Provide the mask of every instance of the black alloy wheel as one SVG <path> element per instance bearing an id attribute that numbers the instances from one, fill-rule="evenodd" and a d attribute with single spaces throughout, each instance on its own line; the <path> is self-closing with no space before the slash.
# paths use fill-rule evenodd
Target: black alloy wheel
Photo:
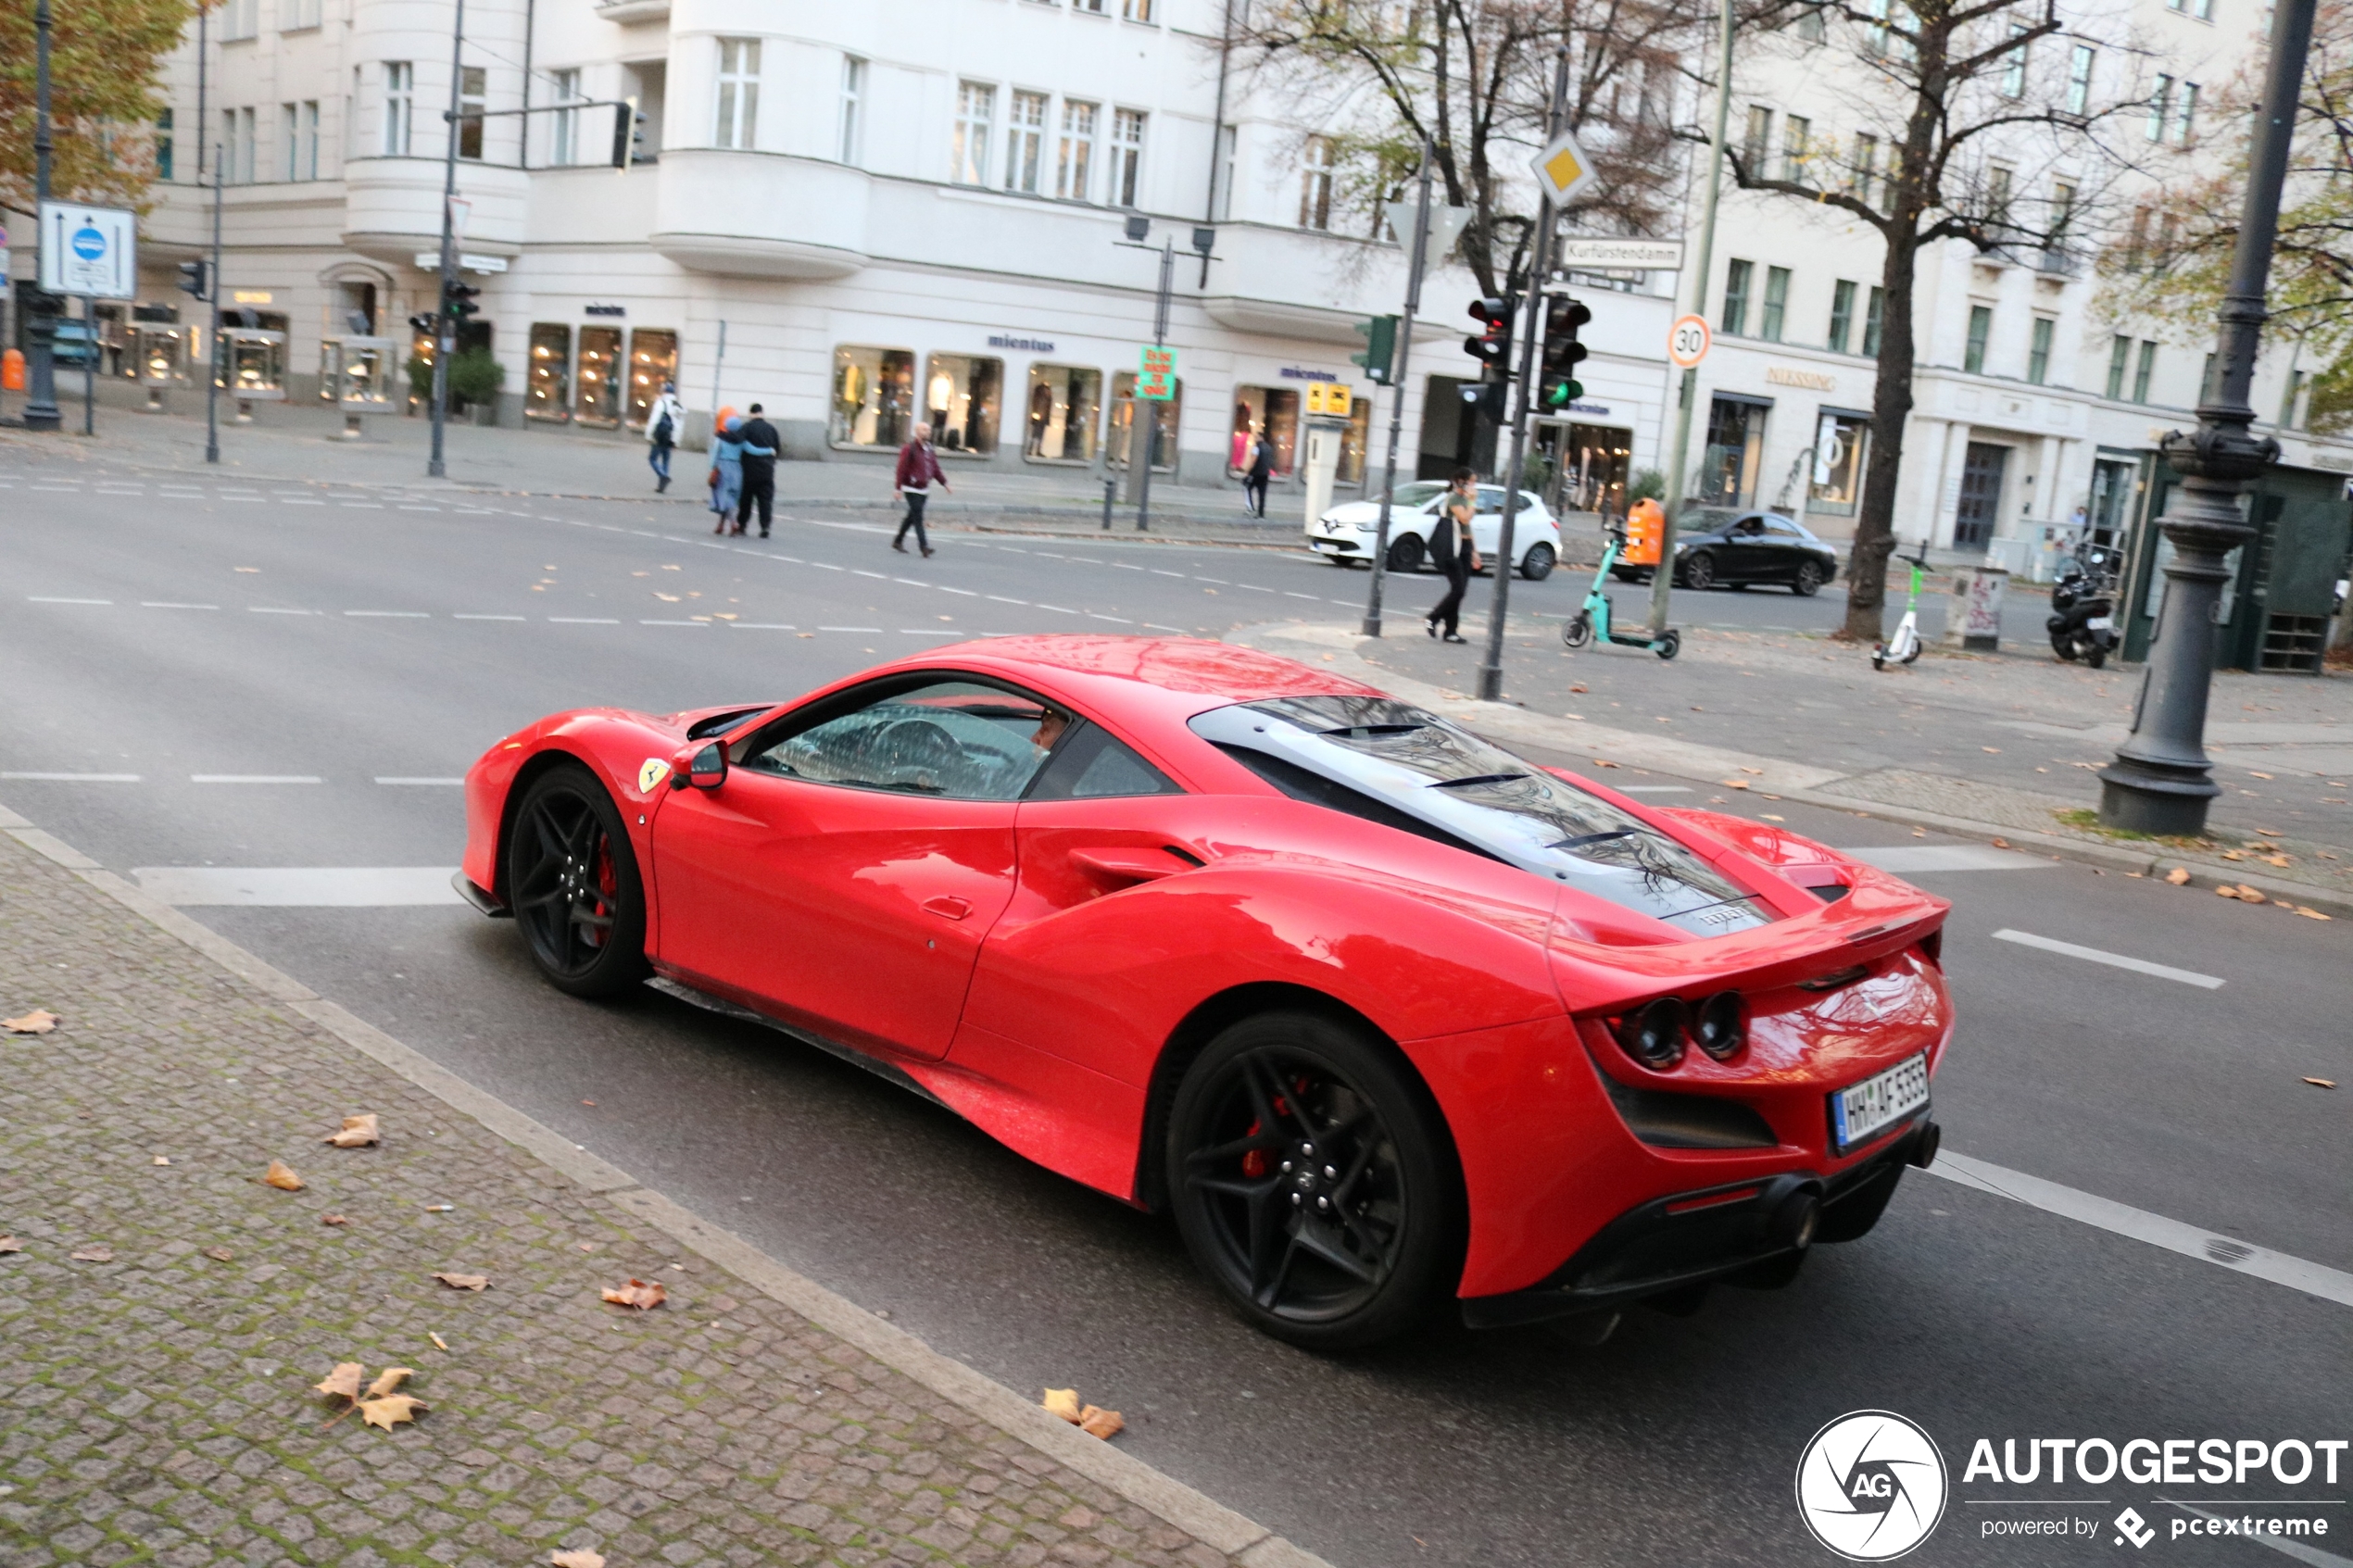
<path id="1" fill-rule="evenodd" d="M 1343 1022 L 1309 1013 L 1285 1011 L 1247 1020 L 1226 1030 L 1192 1062 L 1176 1094 L 1166 1151 L 1166 1182 L 1180 1231 L 1196 1263 L 1223 1289 L 1243 1317 L 1266 1333 L 1312 1349 L 1346 1349 L 1376 1343 L 1406 1330 L 1449 1292 L 1463 1260 L 1461 1184 L 1449 1142 L 1427 1093 L 1388 1049 Z"/>
<path id="2" fill-rule="evenodd" d="M 536 966 L 553 985 L 576 997 L 594 997 L 616 996 L 644 978 L 645 901 L 635 855 L 619 814 L 603 787 L 582 767 L 565 764 L 534 780 L 516 810 L 508 841 L 507 897 Z"/>
<path id="3" fill-rule="evenodd" d="M 1705 591 L 1713 586 L 1717 580 L 1716 565 L 1711 555 L 1704 550 L 1694 550 L 1682 565 L 1681 573 L 1685 585 L 1691 589 Z"/>
<path id="4" fill-rule="evenodd" d="M 1520 568 L 1521 574 L 1527 581 L 1539 582 L 1547 579 L 1556 564 L 1556 552 L 1549 543 L 1540 542 L 1529 547 L 1522 558 Z"/>
<path id="5" fill-rule="evenodd" d="M 1394 536 L 1390 545 L 1387 557 L 1387 569 L 1393 571 L 1409 572 L 1416 570 L 1422 561 L 1425 549 L 1424 541 L 1418 534 L 1405 531 Z"/>
<path id="6" fill-rule="evenodd" d="M 1801 562 L 1791 585 L 1793 594 L 1798 596 L 1814 596 L 1824 582 L 1823 571 L 1818 562 L 1809 559 Z"/>

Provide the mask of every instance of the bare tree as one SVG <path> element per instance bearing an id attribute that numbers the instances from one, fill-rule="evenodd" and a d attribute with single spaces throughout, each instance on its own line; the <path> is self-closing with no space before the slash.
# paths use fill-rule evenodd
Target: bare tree
<path id="1" fill-rule="evenodd" d="M 1934 0 L 1768 3 L 1752 34 L 1760 56 L 1820 43 L 1852 56 L 1862 84 L 1847 104 L 1862 128 L 1772 166 L 1735 139 L 1726 152 L 1737 186 L 1843 211 L 1867 223 L 1883 241 L 1881 319 L 1870 444 L 1857 515 L 1843 637 L 1878 641 L 1918 352 L 1914 319 L 1916 270 L 1922 253 L 1948 240 L 1966 243 L 1982 254 L 2063 250 L 2084 226 L 2087 185 L 2075 185 L 2076 199 L 2025 195 L 2019 165 L 2040 161 L 2046 171 L 2073 156 L 2087 169 L 2124 167 L 2122 149 L 2103 144 L 2103 132 L 2150 99 L 2137 91 L 2101 93 L 2097 82 L 2115 76 L 2123 44 L 2099 46 L 2064 30 L 2054 0 Z M 2085 72 L 2079 48 L 2108 56 Z"/>

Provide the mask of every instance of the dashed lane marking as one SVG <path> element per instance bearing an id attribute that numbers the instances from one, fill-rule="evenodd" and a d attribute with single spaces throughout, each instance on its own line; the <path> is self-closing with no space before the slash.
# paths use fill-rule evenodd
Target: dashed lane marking
<path id="1" fill-rule="evenodd" d="M 461 777 L 441 776 L 377 776 L 372 780 L 377 785 L 393 786 L 462 786 L 464 781 Z"/>
<path id="2" fill-rule="evenodd" d="M 2221 978 L 2007 928 L 1992 933 L 1994 938 L 2099 964 L 2171 980 L 2206 989 L 2218 989 L 2227 983 Z"/>
<path id="3" fill-rule="evenodd" d="M 306 868 L 133 867 L 132 875 L 143 890 L 169 904 L 179 906 L 322 907 L 392 907 L 455 904 L 463 902 L 449 882 L 455 868 L 420 867 L 364 868 Z"/>
<path id="4" fill-rule="evenodd" d="M 461 621 L 523 622 L 528 618 L 518 614 L 497 614 L 454 612 L 451 619 Z"/>
<path id="5" fill-rule="evenodd" d="M 140 601 L 141 608 L 156 608 L 170 609 L 205 610 L 217 611 L 220 607 L 217 605 L 164 601 Z"/>
<path id="6" fill-rule="evenodd" d="M 0 780 L 11 781 L 77 783 L 139 783 L 142 775 L 134 773 L 116 773 L 21 771 L 0 771 Z"/>
<path id="7" fill-rule="evenodd" d="M 28 596 L 29 602 L 64 605 L 96 606 L 107 606 L 113 603 L 111 599 L 59 596 Z"/>
<path id="8" fill-rule="evenodd" d="M 2058 862 L 2012 851 L 1973 845 L 1909 845 L 1840 848 L 1840 852 L 1887 872 L 1902 873 L 2048 869 Z"/>
<path id="9" fill-rule="evenodd" d="M 361 609 L 347 609 L 342 612 L 346 617 L 365 618 L 431 619 L 429 612 Z"/>
<path id="10" fill-rule="evenodd" d="M 189 781 L 195 784 L 265 785 L 313 785 L 322 784 L 324 780 L 315 775 L 262 775 L 192 774 Z"/>

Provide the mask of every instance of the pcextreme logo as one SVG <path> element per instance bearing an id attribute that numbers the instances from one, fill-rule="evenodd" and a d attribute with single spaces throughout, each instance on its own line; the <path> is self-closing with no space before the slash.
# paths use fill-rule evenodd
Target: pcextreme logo
<path id="1" fill-rule="evenodd" d="M 1818 1430 L 1805 1448 L 1796 1471 L 1796 1497 L 1800 1515 L 1814 1537 L 1831 1551 L 1852 1562 L 1888 1562 L 1907 1553 L 1932 1534 L 1944 1514 L 1948 1498 L 1948 1477 L 1940 1450 L 1923 1428 L 1901 1415 L 1881 1411 L 1860 1411 L 1839 1417 Z"/>

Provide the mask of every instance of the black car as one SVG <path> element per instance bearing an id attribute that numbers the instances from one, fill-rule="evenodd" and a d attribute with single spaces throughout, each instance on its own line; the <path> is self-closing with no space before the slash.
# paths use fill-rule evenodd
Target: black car
<path id="1" fill-rule="evenodd" d="M 1799 596 L 1810 596 L 1838 574 L 1838 556 L 1834 548 L 1789 518 L 1768 511 L 1743 511 L 1719 507 L 1688 507 L 1676 540 L 1675 580 L 1678 585 L 1700 589 L 1763 583 L 1783 584 Z M 1647 569 L 1622 569 L 1617 574 L 1631 579 L 1648 577 Z"/>

